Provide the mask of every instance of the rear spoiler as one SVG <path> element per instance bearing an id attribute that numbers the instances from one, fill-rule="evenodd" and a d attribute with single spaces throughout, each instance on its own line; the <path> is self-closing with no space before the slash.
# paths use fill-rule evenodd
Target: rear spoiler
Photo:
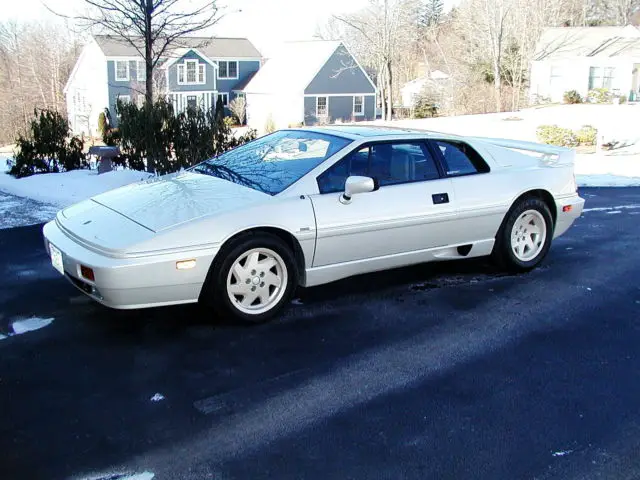
<path id="1" fill-rule="evenodd" d="M 538 157 L 540 161 L 549 166 L 562 165 L 562 166 L 574 164 L 575 158 L 575 150 L 569 148 L 518 140 L 501 139 L 477 137 L 471 137 L 471 140 L 500 147 L 506 148 L 530 155 L 533 154 L 539 154 L 534 156 Z"/>

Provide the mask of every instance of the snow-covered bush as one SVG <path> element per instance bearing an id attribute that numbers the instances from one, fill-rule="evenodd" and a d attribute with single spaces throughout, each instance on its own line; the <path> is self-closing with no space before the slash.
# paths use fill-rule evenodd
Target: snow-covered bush
<path id="1" fill-rule="evenodd" d="M 590 103 L 605 104 L 611 103 L 612 99 L 612 94 L 608 89 L 604 88 L 598 88 L 588 91 L 588 99 Z"/>
<path id="2" fill-rule="evenodd" d="M 34 117 L 30 123 L 28 136 L 20 135 L 16 141 L 17 149 L 15 157 L 15 163 L 8 173 L 14 176 L 20 178 L 40 173 L 48 173 L 72 170 L 89 167 L 83 152 L 84 143 L 82 139 L 71 135 L 68 121 L 57 111 L 45 109 L 39 112 L 34 109 Z"/>

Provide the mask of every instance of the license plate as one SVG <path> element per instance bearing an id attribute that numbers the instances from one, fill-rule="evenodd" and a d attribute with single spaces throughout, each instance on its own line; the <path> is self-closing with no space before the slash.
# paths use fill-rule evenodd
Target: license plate
<path id="1" fill-rule="evenodd" d="M 65 274 L 63 264 L 63 259 L 62 252 L 58 248 L 51 244 L 49 244 L 50 251 L 51 255 L 51 260 L 53 267 L 57 270 L 63 275 Z"/>

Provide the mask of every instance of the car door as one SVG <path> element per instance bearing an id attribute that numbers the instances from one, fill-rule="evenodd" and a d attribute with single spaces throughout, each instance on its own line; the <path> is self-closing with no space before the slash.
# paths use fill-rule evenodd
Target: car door
<path id="1" fill-rule="evenodd" d="M 452 240 L 456 243 L 461 244 L 493 239 L 505 215 L 513 191 L 517 191 L 517 187 L 510 185 L 507 177 L 491 174 L 489 166 L 479 153 L 466 143 L 461 141 L 445 139 L 441 140 L 434 139 L 430 141 L 436 154 L 440 155 L 440 159 L 446 174 L 451 180 L 456 199 L 456 207 L 458 228 L 452 231 Z"/>
<path id="2" fill-rule="evenodd" d="M 410 141 L 380 142 L 364 145 L 330 167 L 317 178 L 320 193 L 311 196 L 316 217 L 317 239 L 313 267 L 357 261 L 427 249 L 447 244 L 449 227 L 455 216 L 455 200 L 450 178 L 444 178 L 440 167 L 434 158 L 434 153 L 424 141 Z M 377 191 L 354 195 L 348 203 L 340 202 L 346 179 L 349 175 L 371 176 L 380 184 Z"/>

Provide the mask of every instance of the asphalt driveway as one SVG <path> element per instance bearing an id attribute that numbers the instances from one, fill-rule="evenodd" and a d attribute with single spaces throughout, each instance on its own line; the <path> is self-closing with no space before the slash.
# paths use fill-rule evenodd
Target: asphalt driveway
<path id="1" fill-rule="evenodd" d="M 128 312 L 112 312 L 84 298 L 53 270 L 43 249 L 39 226 L 0 230 L 0 479 L 128 478 L 181 479 L 471 478 L 486 479 L 608 478 L 640 478 L 640 221 L 640 189 L 583 189 L 588 210 L 567 235 L 556 241 L 544 266 L 526 275 L 503 275 L 482 261 L 431 264 L 360 277 L 301 292 L 284 316 L 271 324 L 249 328 L 230 325 L 195 306 Z"/>

